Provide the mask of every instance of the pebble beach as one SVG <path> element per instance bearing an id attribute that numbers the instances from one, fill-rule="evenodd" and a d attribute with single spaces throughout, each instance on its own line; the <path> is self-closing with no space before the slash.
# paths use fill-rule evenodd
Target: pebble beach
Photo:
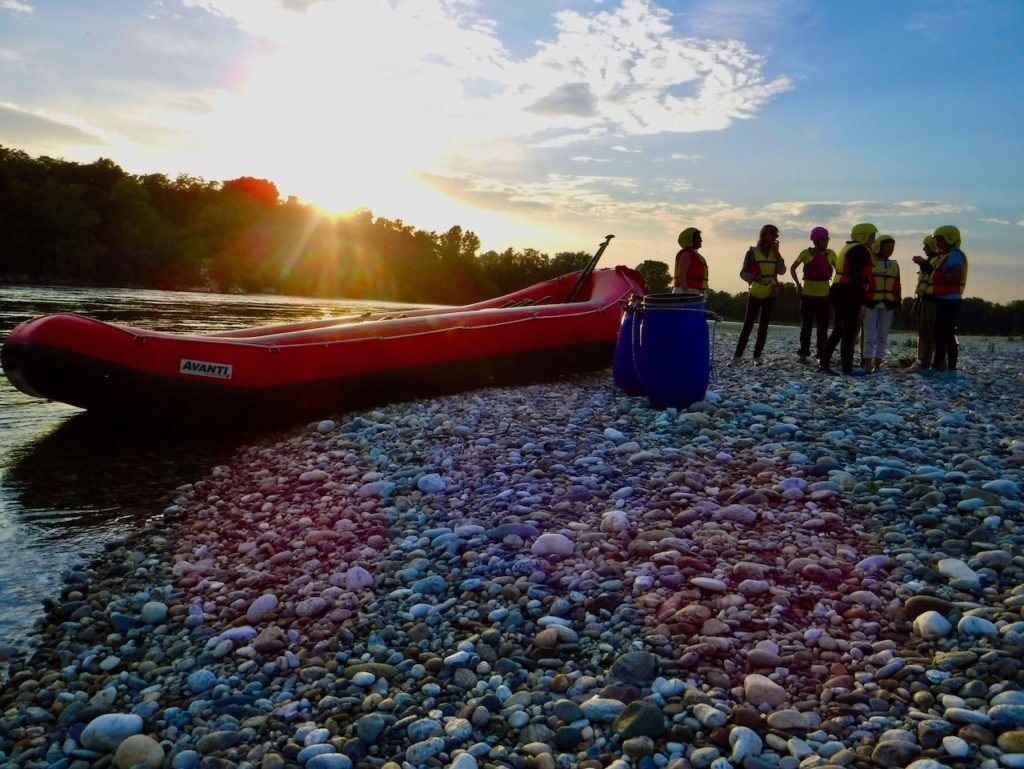
<path id="1" fill-rule="evenodd" d="M 878 767 L 1024 769 L 1024 379 L 1020 341 L 966 341 L 957 382 L 938 381 L 890 369 L 866 378 L 828 377 L 796 362 L 793 333 L 773 330 L 764 365 L 720 369 L 704 400 L 685 410 L 657 410 L 616 388 L 609 371 L 331 415 L 244 447 L 229 462 L 172 491 L 160 522 L 132 533 L 66 573 L 61 593 L 46 597 L 29 653 L 11 655 L 0 694 L 1 769 L 322 769 L 442 767 L 457 769 L 797 769 Z M 719 332 L 717 360 L 726 360 L 736 332 Z"/>

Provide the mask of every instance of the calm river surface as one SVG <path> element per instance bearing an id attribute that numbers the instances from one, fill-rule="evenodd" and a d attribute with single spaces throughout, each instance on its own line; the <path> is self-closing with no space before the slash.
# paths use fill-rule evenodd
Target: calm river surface
<path id="1" fill-rule="evenodd" d="M 218 440 L 136 430 L 89 415 L 75 407 L 33 399 L 16 390 L 4 377 L 0 377 L 0 646 L 0 660 L 5 656 L 4 647 L 25 648 L 33 621 L 42 614 L 41 600 L 60 591 L 62 573 L 71 562 L 89 557 L 111 541 L 160 514 L 173 500 L 175 487 L 199 479 L 210 466 L 225 459 L 247 437 L 238 435 Z M 0 343 L 19 322 L 38 315 L 73 312 L 104 320 L 171 332 L 202 333 L 399 307 L 389 303 L 271 296 L 247 296 L 124 289 L 90 289 L 55 287 L 0 286 Z"/>

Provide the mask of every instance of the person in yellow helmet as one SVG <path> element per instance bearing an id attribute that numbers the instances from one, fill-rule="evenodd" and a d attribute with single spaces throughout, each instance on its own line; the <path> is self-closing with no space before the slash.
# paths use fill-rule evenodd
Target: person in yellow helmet
<path id="1" fill-rule="evenodd" d="M 890 235 L 878 235 L 872 247 L 872 261 L 868 268 L 863 317 L 864 357 L 862 364 L 869 371 L 879 371 L 886 357 L 889 333 L 895 314 L 902 302 L 901 286 L 899 266 L 895 259 L 891 259 L 896 240 Z"/>
<path id="2" fill-rule="evenodd" d="M 926 371 L 931 367 L 935 348 L 935 299 L 931 283 L 931 275 L 941 255 L 936 249 L 934 235 L 928 235 L 923 238 L 924 256 L 917 255 L 912 258 L 919 268 L 912 314 L 915 320 L 918 336 L 918 344 L 917 359 L 911 368 L 914 373 Z"/>
<path id="3" fill-rule="evenodd" d="M 741 361 L 755 320 L 759 322 L 753 354 L 754 365 L 761 365 L 763 350 L 766 342 L 768 327 L 779 290 L 779 276 L 785 276 L 785 263 L 779 252 L 779 230 L 775 225 L 767 224 L 761 228 L 757 245 L 748 248 L 739 276 L 750 285 L 744 321 L 730 366 Z"/>
<path id="4" fill-rule="evenodd" d="M 958 228 L 952 225 L 946 225 L 936 228 L 933 234 L 940 257 L 931 275 L 931 287 L 936 301 L 935 322 L 935 353 L 931 371 L 941 372 L 944 380 L 955 380 L 958 361 L 958 346 L 956 338 L 956 321 L 962 302 L 967 277 L 968 263 L 966 255 L 961 248 L 961 234 Z"/>
<path id="5" fill-rule="evenodd" d="M 673 293 L 706 293 L 708 289 L 708 280 L 709 274 L 707 262 L 699 251 L 702 245 L 702 233 L 694 227 L 688 227 L 681 232 L 677 239 L 680 249 L 675 256 L 674 273 L 674 286 Z"/>
<path id="6" fill-rule="evenodd" d="M 860 324 L 860 313 L 864 302 L 865 274 L 871 263 L 871 247 L 878 231 L 877 227 L 870 223 L 860 223 L 852 228 L 850 238 L 837 256 L 835 274 L 830 291 L 830 297 L 834 311 L 834 326 L 820 360 L 820 369 L 823 373 L 836 374 L 831 368 L 831 358 L 837 346 L 840 347 L 841 368 L 844 375 L 862 376 L 867 373 L 862 369 L 854 369 L 853 362 L 855 342 Z"/>

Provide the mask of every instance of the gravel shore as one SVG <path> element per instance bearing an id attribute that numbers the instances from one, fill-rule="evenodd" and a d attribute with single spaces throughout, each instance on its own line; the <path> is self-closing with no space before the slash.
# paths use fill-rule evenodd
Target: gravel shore
<path id="1" fill-rule="evenodd" d="M 608 371 L 530 386 L 492 389 L 357 412 L 307 425 L 246 447 L 229 463 L 177 491 L 162 525 L 132 534 L 67 575 L 61 595 L 48 598 L 32 653 L 9 661 L 9 680 L 0 691 L 0 767 L 7 769 L 156 769 L 349 769 L 353 767 L 779 769 L 830 767 L 1024 768 L 1024 383 L 1020 342 L 967 340 L 958 382 L 941 382 L 891 370 L 864 379 L 825 377 L 796 363 L 791 331 L 770 339 L 767 366 L 724 368 L 704 401 L 686 411 L 658 410 L 616 389 Z M 725 360 L 735 333 L 720 334 L 718 358 Z"/>

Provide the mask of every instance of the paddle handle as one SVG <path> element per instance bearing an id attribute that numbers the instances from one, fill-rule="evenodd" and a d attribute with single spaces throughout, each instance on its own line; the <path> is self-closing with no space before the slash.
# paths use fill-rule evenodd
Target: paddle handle
<path id="1" fill-rule="evenodd" d="M 575 301 L 577 295 L 592 273 L 603 253 L 611 241 L 616 236 L 609 234 L 601 244 L 593 257 L 584 268 L 576 282 L 567 294 L 562 303 L 570 303 Z"/>

